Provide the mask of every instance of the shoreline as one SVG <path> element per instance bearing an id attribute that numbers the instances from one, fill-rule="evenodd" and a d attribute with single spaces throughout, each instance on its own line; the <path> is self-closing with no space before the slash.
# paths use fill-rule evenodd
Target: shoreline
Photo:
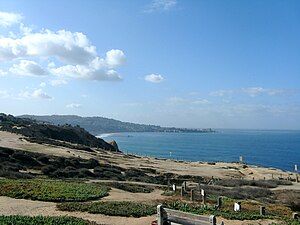
<path id="1" fill-rule="evenodd" d="M 143 168 L 154 169 L 159 173 L 172 173 L 180 175 L 201 176 L 209 178 L 213 177 L 221 179 L 248 179 L 250 180 L 254 178 L 255 180 L 262 179 L 287 179 L 292 176 L 294 178 L 297 174 L 287 172 L 280 169 L 248 165 L 244 166 L 243 164 L 237 163 L 217 162 L 213 163 L 205 162 L 197 162 L 179 161 L 154 157 L 145 157 L 128 154 L 99 150 L 95 152 L 90 152 L 62 147 L 43 144 L 31 143 L 24 140 L 21 135 L 0 131 L 0 146 L 26 151 L 42 153 L 50 155 L 66 157 L 77 157 L 85 159 L 95 158 L 100 162 L 106 164 L 116 165 L 126 169 L 131 168 Z"/>
<path id="2" fill-rule="evenodd" d="M 287 157 L 285 161 L 281 158 L 285 156 L 286 146 L 275 147 L 271 145 L 266 147 L 266 151 L 261 149 L 264 147 L 260 145 L 256 146 L 240 147 L 243 144 L 239 137 L 234 139 L 227 145 L 225 137 L 226 138 L 236 135 L 237 129 L 232 133 L 226 133 L 218 132 L 218 137 L 208 136 L 203 136 L 197 137 L 195 132 L 192 136 L 187 135 L 191 133 L 184 133 L 188 136 L 181 136 L 181 133 L 167 133 L 161 134 L 161 132 L 130 132 L 104 133 L 97 136 L 107 141 L 115 140 L 117 143 L 121 151 L 126 154 L 131 154 L 139 156 L 168 159 L 176 161 L 201 162 L 207 162 L 211 163 L 218 162 L 234 163 L 239 162 L 239 157 L 242 156 L 247 164 L 260 167 L 265 167 L 284 170 L 283 171 L 292 173 L 295 172 L 294 167 L 297 163 L 297 150 L 293 149 L 298 146 L 293 146 L 292 150 L 289 150 L 290 154 L 296 154 L 296 158 Z M 241 140 L 246 140 L 246 144 L 252 142 L 251 137 L 245 136 L 242 131 L 237 133 L 241 135 Z M 216 144 L 215 145 L 213 139 L 217 138 Z M 168 142 L 169 140 L 171 145 L 168 148 Z M 257 153 L 258 157 L 252 157 Z M 255 149 L 250 152 L 248 149 Z M 270 130 L 265 132 L 275 132 Z M 247 136 L 248 130 L 245 130 Z M 161 143 L 161 145 L 157 145 L 156 143 Z M 253 130 L 253 132 L 257 132 L 257 130 Z M 274 153 L 276 157 L 272 157 Z M 238 144 L 231 144 L 234 142 Z M 133 139 L 127 139 L 127 137 Z M 206 144 L 201 144 L 202 142 Z"/>

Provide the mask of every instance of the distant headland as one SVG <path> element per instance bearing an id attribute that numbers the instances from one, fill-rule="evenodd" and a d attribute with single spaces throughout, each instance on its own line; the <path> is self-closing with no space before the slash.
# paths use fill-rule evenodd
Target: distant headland
<path id="1" fill-rule="evenodd" d="M 210 133 L 215 132 L 212 128 L 196 129 L 183 128 L 169 127 L 165 127 L 154 125 L 139 124 L 127 122 L 123 122 L 118 120 L 101 117 L 82 117 L 74 115 L 49 115 L 44 116 L 28 115 L 22 115 L 21 118 L 28 118 L 56 125 L 60 125 L 69 124 L 74 126 L 78 125 L 93 134 L 98 135 L 102 133 L 106 133 L 129 132 L 160 132 L 193 133 L 191 132 L 200 133 Z"/>

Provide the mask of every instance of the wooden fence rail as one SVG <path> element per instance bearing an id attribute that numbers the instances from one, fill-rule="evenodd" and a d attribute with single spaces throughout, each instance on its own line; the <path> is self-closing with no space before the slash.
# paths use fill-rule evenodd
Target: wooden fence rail
<path id="1" fill-rule="evenodd" d="M 180 224 L 185 225 L 216 225 L 216 217 L 213 215 L 209 216 L 197 215 L 183 212 L 166 208 L 162 208 L 164 207 L 162 205 L 158 205 L 157 208 L 157 225 L 168 225 L 172 223 Z M 224 225 L 223 221 L 222 224 Z"/>

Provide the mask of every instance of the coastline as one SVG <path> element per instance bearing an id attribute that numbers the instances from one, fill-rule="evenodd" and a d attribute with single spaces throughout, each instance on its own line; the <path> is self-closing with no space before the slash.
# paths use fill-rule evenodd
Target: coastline
<path id="1" fill-rule="evenodd" d="M 142 156 L 147 156 L 182 161 L 196 162 L 200 161 L 205 162 L 238 162 L 241 155 L 244 162 L 251 165 L 261 167 L 277 168 L 289 172 L 293 172 L 295 164 L 298 164 L 300 159 L 297 150 L 300 146 L 299 138 L 300 132 L 293 131 L 292 140 L 289 134 L 284 131 L 280 132 L 266 131 L 229 130 L 211 134 L 187 133 L 171 133 L 149 132 L 133 132 L 102 134 L 105 141 L 116 140 L 120 150 L 126 153 Z"/>
<path id="2" fill-rule="evenodd" d="M 70 157 L 77 157 L 85 159 L 93 158 L 98 160 L 102 163 L 107 164 L 116 165 L 126 169 L 131 168 L 143 168 L 154 169 L 159 173 L 172 173 L 180 175 L 201 176 L 208 178 L 212 177 L 222 179 L 250 179 L 248 180 L 256 179 L 287 179 L 296 177 L 296 173 L 291 173 L 278 169 L 240 164 L 242 163 L 234 163 L 218 162 L 214 163 L 206 162 L 195 162 L 179 161 L 154 157 L 144 157 L 121 153 L 104 151 L 90 152 L 43 144 L 31 143 L 24 140 L 21 135 L 0 131 L 0 147 L 6 147 L 13 148 L 25 151 L 36 152 L 57 156 Z"/>

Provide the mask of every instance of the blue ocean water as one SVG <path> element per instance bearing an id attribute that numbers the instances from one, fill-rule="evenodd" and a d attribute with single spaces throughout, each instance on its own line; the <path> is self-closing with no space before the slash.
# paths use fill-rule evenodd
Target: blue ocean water
<path id="1" fill-rule="evenodd" d="M 150 132 L 138 133 L 120 133 L 99 135 L 106 140 L 116 140 L 121 150 L 125 152 L 156 157 L 170 158 L 179 160 L 200 161 L 218 161 L 231 162 L 239 160 L 239 156 L 243 156 L 245 161 L 249 164 L 279 168 L 284 170 L 293 171 L 296 163 L 299 167 L 300 161 L 300 131 L 264 130 L 217 130 L 217 133 L 154 133 Z"/>

